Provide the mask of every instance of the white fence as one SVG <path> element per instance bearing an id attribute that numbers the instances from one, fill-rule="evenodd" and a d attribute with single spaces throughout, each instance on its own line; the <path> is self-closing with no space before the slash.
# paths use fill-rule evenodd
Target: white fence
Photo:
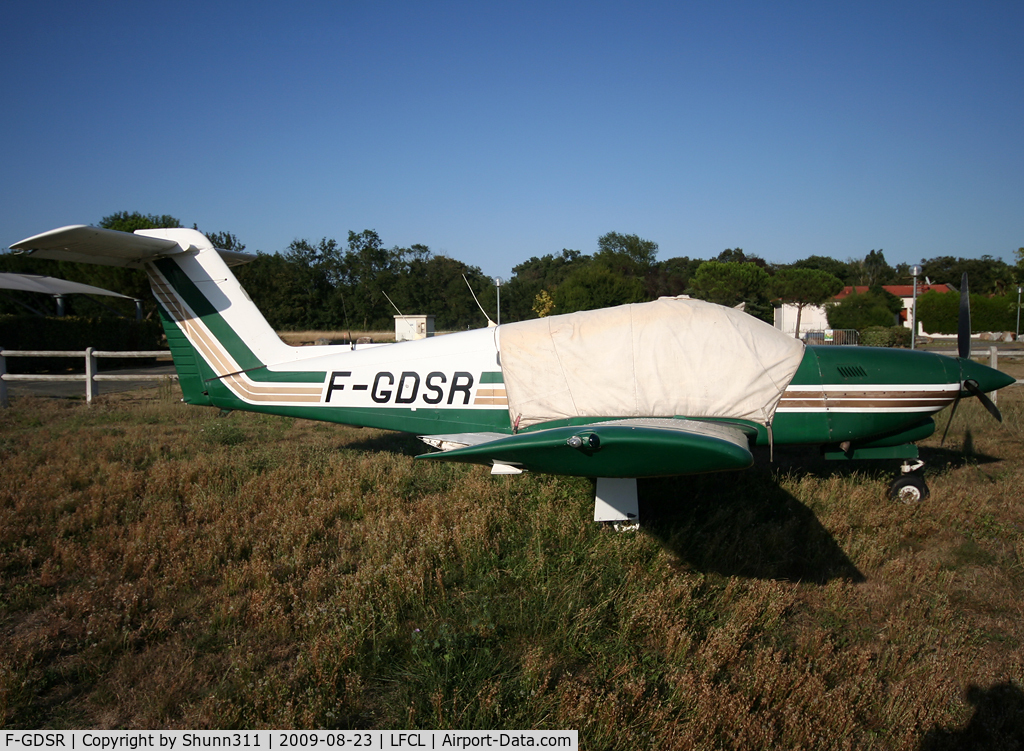
<path id="1" fill-rule="evenodd" d="M 90 348 L 80 351 L 37 351 L 0 349 L 0 408 L 9 407 L 9 402 L 6 382 L 11 381 L 85 381 L 86 400 L 90 403 L 98 392 L 96 383 L 102 381 L 148 381 L 177 380 L 177 374 L 104 374 L 97 372 L 97 358 L 168 358 L 170 354 L 169 350 L 150 351 L 100 351 Z M 11 374 L 7 372 L 6 359 L 10 357 L 52 357 L 85 358 L 85 374 Z"/>

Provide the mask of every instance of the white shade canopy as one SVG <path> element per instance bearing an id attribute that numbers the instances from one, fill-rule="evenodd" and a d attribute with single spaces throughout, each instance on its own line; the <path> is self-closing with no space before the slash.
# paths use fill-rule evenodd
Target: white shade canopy
<path id="1" fill-rule="evenodd" d="M 118 297 L 126 299 L 135 299 L 128 296 L 108 290 L 93 286 L 64 280 L 42 275 L 30 274 L 0 273 L 0 289 L 8 289 L 42 293 L 54 295 L 75 294 L 87 294 Z"/>

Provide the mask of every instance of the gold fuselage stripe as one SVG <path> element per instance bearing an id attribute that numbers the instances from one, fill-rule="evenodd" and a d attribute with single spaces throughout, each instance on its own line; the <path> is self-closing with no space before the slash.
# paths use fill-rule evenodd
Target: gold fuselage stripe
<path id="1" fill-rule="evenodd" d="M 322 385 L 312 385 L 288 383 L 255 383 L 241 372 L 237 363 L 200 320 L 191 313 L 170 284 L 157 271 L 150 269 L 150 279 L 154 293 L 170 316 L 181 328 L 189 341 L 206 360 L 220 380 L 240 397 L 249 401 L 260 402 L 286 402 L 316 403 L 320 401 L 323 389 Z"/>

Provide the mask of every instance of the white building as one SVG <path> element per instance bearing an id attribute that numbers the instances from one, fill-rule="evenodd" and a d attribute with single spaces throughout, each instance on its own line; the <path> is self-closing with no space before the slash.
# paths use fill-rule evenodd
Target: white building
<path id="1" fill-rule="evenodd" d="M 800 315 L 800 337 L 811 331 L 822 331 L 830 329 L 826 314 L 826 305 L 805 305 Z M 903 309 L 894 319 L 893 324 L 911 328 L 911 312 L 913 304 L 913 285 L 884 285 L 883 289 L 895 295 L 903 300 Z M 775 327 L 791 335 L 796 335 L 797 305 L 787 303 L 775 309 Z M 918 297 L 929 291 L 944 293 L 955 291 L 949 284 L 919 284 L 917 288 Z M 847 286 L 833 298 L 831 302 L 838 302 L 855 292 L 862 295 L 870 288 L 866 286 Z M 917 335 L 922 336 L 934 336 L 923 331 L 919 323 Z"/>
<path id="2" fill-rule="evenodd" d="M 434 315 L 395 315 L 395 338 L 396 342 L 416 340 L 434 336 Z"/>

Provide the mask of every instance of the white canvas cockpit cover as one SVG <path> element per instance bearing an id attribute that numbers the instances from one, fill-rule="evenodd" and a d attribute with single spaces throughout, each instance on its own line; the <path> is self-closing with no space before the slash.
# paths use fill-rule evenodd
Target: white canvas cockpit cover
<path id="1" fill-rule="evenodd" d="M 762 424 L 769 423 L 785 388 L 793 378 L 805 351 L 802 342 L 743 312 L 702 301 L 664 297 L 658 301 L 549 317 L 499 327 L 500 356 L 511 419 L 521 428 L 558 419 L 578 417 L 691 417 L 743 419 Z"/>

